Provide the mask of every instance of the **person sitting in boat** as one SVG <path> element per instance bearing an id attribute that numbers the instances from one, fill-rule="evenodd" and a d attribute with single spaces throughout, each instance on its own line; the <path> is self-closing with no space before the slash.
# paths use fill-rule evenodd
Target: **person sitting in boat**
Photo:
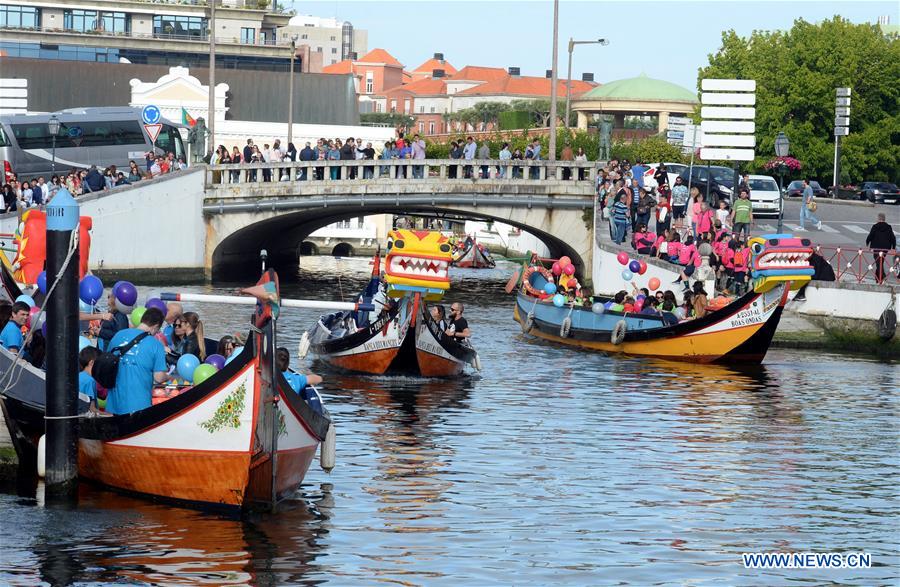
<path id="1" fill-rule="evenodd" d="M 174 323 L 176 319 L 182 316 L 183 312 L 183 307 L 181 303 L 177 302 L 170 302 L 166 304 L 167 312 L 164 320 L 165 324 L 162 331 L 166 339 L 168 347 L 173 344 Z"/>
<path id="2" fill-rule="evenodd" d="M 99 349 L 89 345 L 82 349 L 79 353 L 78 357 L 80 370 L 78 380 L 79 395 L 83 395 L 90 403 L 92 411 L 96 408 L 97 390 L 97 384 L 92 375 L 92 371 L 95 360 L 100 353 Z"/>
<path id="3" fill-rule="evenodd" d="M 660 312 L 658 308 L 658 303 L 655 297 L 646 297 L 643 306 L 640 312 L 641 315 L 659 316 Z"/>
<path id="4" fill-rule="evenodd" d="M 293 391 L 303 398 L 312 409 L 321 414 L 322 410 L 321 400 L 315 390 L 309 387 L 321 383 L 323 380 L 321 376 L 311 373 L 301 373 L 290 370 L 290 354 L 286 347 L 279 347 L 276 351 L 276 368 L 280 370 Z"/>
<path id="5" fill-rule="evenodd" d="M 617 292 L 613 298 L 612 303 L 609 308 L 609 310 L 619 312 L 624 312 L 624 302 L 627 296 L 627 291 L 622 290 Z"/>
<path id="6" fill-rule="evenodd" d="M 690 319 L 693 315 L 693 295 L 691 291 L 685 291 L 683 295 L 683 302 L 675 309 L 674 313 L 678 320 L 682 321 Z"/>
<path id="7" fill-rule="evenodd" d="M 234 354 L 236 346 L 234 337 L 230 335 L 226 335 L 219 340 L 217 346 L 217 353 L 227 359 L 233 354 Z"/>
<path id="8" fill-rule="evenodd" d="M 693 299 L 692 303 L 693 307 L 693 316 L 696 318 L 702 318 L 707 314 L 708 298 L 707 293 L 704 288 L 702 283 L 698 281 L 694 283 L 693 290 Z"/>
<path id="9" fill-rule="evenodd" d="M 735 248 L 734 255 L 732 260 L 733 264 L 733 275 L 734 291 L 737 295 L 741 295 L 745 290 L 749 260 L 749 251 L 747 250 L 743 241 L 738 240 Z"/>
<path id="10" fill-rule="evenodd" d="M 205 345 L 205 340 L 203 332 L 203 325 L 197 313 L 193 312 L 186 312 L 180 318 L 176 318 L 174 323 L 175 329 L 173 336 L 179 338 L 178 342 L 173 349 L 173 353 L 179 357 L 186 354 L 192 354 L 198 357 L 202 363 L 207 355 Z"/>
<path id="11" fill-rule="evenodd" d="M 108 297 L 108 311 L 110 317 L 101 321 L 100 330 L 98 337 L 98 347 L 103 351 L 108 350 L 111 339 L 119 332 L 129 327 L 129 319 L 127 315 L 118 308 L 116 297 L 111 291 Z"/>
<path id="12" fill-rule="evenodd" d="M 430 307 L 430 314 L 432 318 L 438 326 L 441 331 L 445 331 L 448 327 L 446 321 L 445 311 L 444 307 L 440 304 L 435 304 Z"/>
<path id="13" fill-rule="evenodd" d="M 22 347 L 24 342 L 24 338 L 22 334 L 22 328 L 29 318 L 30 312 L 30 307 L 26 302 L 17 301 L 12 305 L 10 318 L 0 333 L 0 346 L 2 346 L 12 353 L 17 353 Z"/>
<path id="14" fill-rule="evenodd" d="M 456 339 L 460 342 L 464 342 L 472 335 L 467 321 L 463 316 L 464 309 L 463 304 L 459 302 L 452 303 L 450 309 L 449 325 L 445 334 Z"/>
<path id="15" fill-rule="evenodd" d="M 106 411 L 112 414 L 125 414 L 151 407 L 152 387 L 157 383 L 163 383 L 170 379 L 167 369 L 164 347 L 155 337 L 162 326 L 164 318 L 163 313 L 157 308 L 147 308 L 137 328 L 127 328 L 118 332 L 109 342 L 109 348 L 112 349 L 129 344 L 138 336 L 147 334 L 120 358 L 116 380 L 116 386 L 108 391 Z"/>
<path id="16" fill-rule="evenodd" d="M 623 302 L 623 311 L 626 313 L 633 313 L 635 304 L 635 298 L 631 296 L 626 296 Z"/>
<path id="17" fill-rule="evenodd" d="M 664 300 L 661 307 L 661 314 L 664 324 L 667 326 L 673 325 L 678 323 L 678 319 L 674 313 L 675 308 L 673 302 L 669 300 Z"/>

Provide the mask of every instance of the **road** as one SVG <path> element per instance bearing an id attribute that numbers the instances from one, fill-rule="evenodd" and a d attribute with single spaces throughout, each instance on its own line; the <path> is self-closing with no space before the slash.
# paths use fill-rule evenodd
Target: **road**
<path id="1" fill-rule="evenodd" d="M 809 238 L 816 244 L 827 246 L 848 246 L 865 247 L 865 240 L 872 225 L 876 222 L 878 213 L 885 213 L 887 221 L 893 228 L 900 242 L 900 205 L 878 205 L 874 206 L 842 202 L 834 203 L 824 199 L 817 200 L 819 205 L 815 215 L 824 223 L 821 231 L 807 223 L 805 232 L 799 229 L 800 199 L 786 200 L 784 219 L 784 232 L 803 236 Z M 753 234 L 776 233 L 778 222 L 777 218 L 764 217 L 756 220 Z"/>

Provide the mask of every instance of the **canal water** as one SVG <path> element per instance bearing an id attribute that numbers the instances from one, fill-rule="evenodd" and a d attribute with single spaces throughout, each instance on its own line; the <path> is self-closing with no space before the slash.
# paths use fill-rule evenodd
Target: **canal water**
<path id="1" fill-rule="evenodd" d="M 497 270 L 456 272 L 449 300 L 463 300 L 485 371 L 454 381 L 357 376 L 333 373 L 314 363 L 310 366 L 327 377 L 321 391 L 338 425 L 337 467 L 328 475 L 314 464 L 301 490 L 280 514 L 231 519 L 126 497 L 82 483 L 78 509 L 44 507 L 42 495 L 7 487 L 0 495 L 0 585 L 71 584 L 354 585 L 382 583 L 408 585 L 685 585 L 897 585 L 900 577 L 897 515 L 899 365 L 812 351 L 772 351 L 760 368 L 748 370 L 647 360 L 611 358 L 527 340 L 511 317 L 512 300 L 502 292 L 512 266 L 504 263 Z M 370 271 L 366 259 L 304 258 L 298 282 L 282 287 L 290 297 L 351 299 Z M 742 552 L 863 552 L 872 555 L 870 569 L 745 570 Z M 244 308 L 195 304 L 212 336 L 243 328 Z M 285 310 L 280 321 L 281 342 L 295 352 L 301 334 L 317 316 L 312 312 Z"/>

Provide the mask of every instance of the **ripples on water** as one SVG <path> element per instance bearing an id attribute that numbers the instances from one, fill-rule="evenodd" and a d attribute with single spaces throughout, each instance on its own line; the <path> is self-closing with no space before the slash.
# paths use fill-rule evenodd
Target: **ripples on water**
<path id="1" fill-rule="evenodd" d="M 889 585 L 898 583 L 898 365 L 810 352 L 772 350 L 763 367 L 749 371 L 647 360 L 615 359 L 524 339 L 511 317 L 511 300 L 503 295 L 508 265 L 492 271 L 455 273 L 452 299 L 464 300 L 486 371 L 456 381 L 354 376 L 329 372 L 323 393 L 338 425 L 338 467 L 328 476 L 314 464 L 299 495 L 283 513 L 233 520 L 151 503 L 83 486 L 78 511 L 38 507 L 36 499 L 1 493 L 0 582 L 20 585 L 127 582 L 143 584 L 354 584 L 465 585 L 502 584 L 640 585 L 823 584 Z M 740 553 L 765 551 L 870 552 L 875 566 L 870 570 L 756 571 L 742 569 Z M 301 269 L 301 284 L 285 285 L 285 296 L 335 299 L 341 289 L 348 299 L 364 284 L 367 266 L 364 260 L 314 260 Z M 213 335 L 243 327 L 236 308 L 196 304 Z M 280 322 L 281 343 L 294 350 L 302 332 L 317 317 L 312 313 L 285 309 Z"/>

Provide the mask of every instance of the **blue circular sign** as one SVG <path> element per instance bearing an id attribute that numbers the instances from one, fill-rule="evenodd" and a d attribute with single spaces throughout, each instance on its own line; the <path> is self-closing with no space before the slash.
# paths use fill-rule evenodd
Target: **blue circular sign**
<path id="1" fill-rule="evenodd" d="M 83 137 L 83 131 L 82 127 L 78 126 L 69 127 L 67 133 L 68 137 L 74 139 Z"/>
<path id="2" fill-rule="evenodd" d="M 143 123 L 146 124 L 157 124 L 161 118 L 161 114 L 160 110 L 157 106 L 153 105 L 148 105 L 143 107 L 141 114 Z"/>

